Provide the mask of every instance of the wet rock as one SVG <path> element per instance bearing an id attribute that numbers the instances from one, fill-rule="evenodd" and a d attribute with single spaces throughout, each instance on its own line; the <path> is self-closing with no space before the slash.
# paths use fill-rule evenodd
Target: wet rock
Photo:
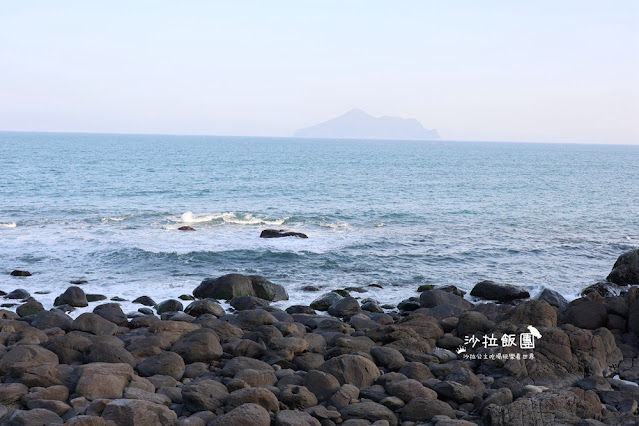
<path id="1" fill-rule="evenodd" d="M 261 276 L 247 276 L 239 274 L 230 274 L 214 279 L 205 279 L 193 292 L 194 296 L 202 299 L 209 298 L 229 300 L 236 296 L 243 296 L 245 295 L 258 297 L 265 300 L 273 301 L 288 300 L 288 295 L 284 287 L 273 283 Z"/>
<path id="2" fill-rule="evenodd" d="M 214 331 L 206 328 L 202 328 L 188 333 L 181 337 L 173 346 L 171 350 L 179 355 L 184 359 L 186 363 L 203 362 L 210 362 L 218 359 L 222 356 L 223 352 L 222 346 L 220 345 L 219 338 Z"/>
<path id="3" fill-rule="evenodd" d="M 568 304 L 568 301 L 559 293 L 553 290 L 545 288 L 534 298 L 536 299 L 545 301 L 554 307 L 561 309 L 565 308 Z"/>
<path id="4" fill-rule="evenodd" d="M 321 290 L 318 287 L 310 285 L 306 285 L 306 286 L 301 287 L 301 290 L 306 291 L 313 292 Z"/>
<path id="5" fill-rule="evenodd" d="M 176 312 L 183 311 L 183 306 L 181 302 L 177 300 L 173 299 L 169 299 L 161 302 L 154 307 L 159 315 L 166 312 Z"/>
<path id="6" fill-rule="evenodd" d="M 260 308 L 260 307 L 269 306 L 269 301 L 252 296 L 237 296 L 230 300 L 230 305 L 238 311 L 248 310 L 252 310 Z"/>
<path id="7" fill-rule="evenodd" d="M 148 401 L 136 399 L 117 399 L 106 404 L 101 416 L 107 421 L 113 421 L 115 424 L 125 426 L 150 425 L 171 426 L 175 424 L 177 420 L 177 414 L 166 406 Z"/>
<path id="8" fill-rule="evenodd" d="M 185 364 L 183 359 L 178 353 L 164 351 L 159 354 L 148 358 L 137 365 L 136 369 L 141 376 L 145 377 L 149 377 L 157 375 L 163 375 L 172 377 L 179 381 L 182 377 L 185 370 Z"/>
<path id="9" fill-rule="evenodd" d="M 630 251 L 623 254 L 617 259 L 610 274 L 608 275 L 607 280 L 619 285 L 628 285 L 639 284 L 639 249 Z"/>
<path id="10" fill-rule="evenodd" d="M 531 297 L 528 291 L 522 289 L 516 286 L 504 284 L 499 284 L 489 280 L 484 280 L 474 286 L 470 294 L 473 296 L 489 300 L 493 300 L 501 302 L 505 302 L 513 300 Z"/>
<path id="11" fill-rule="evenodd" d="M 302 314 L 315 315 L 316 311 L 312 308 L 310 306 L 302 305 L 293 305 L 288 307 L 285 311 L 289 314 Z"/>
<path id="12" fill-rule="evenodd" d="M 178 230 L 183 231 L 195 231 L 195 228 L 194 228 L 190 226 L 182 226 L 178 228 Z"/>
<path id="13" fill-rule="evenodd" d="M 37 301 L 33 300 L 20 305 L 16 309 L 16 313 L 22 318 L 32 315 L 35 315 L 43 311 L 44 309 L 43 305 Z"/>
<path id="14" fill-rule="evenodd" d="M 390 426 L 396 426 L 398 422 L 397 418 L 393 412 L 383 405 L 373 402 L 361 402 L 346 406 L 339 411 L 343 420 L 354 419 L 364 419 L 373 422 L 381 420 L 387 421 Z"/>
<path id="15" fill-rule="evenodd" d="M 268 411 L 258 404 L 248 403 L 234 409 L 227 413 L 221 416 L 213 418 L 207 422 L 207 426 L 224 426 L 231 425 L 254 426 L 271 426 L 271 420 Z"/>
<path id="16" fill-rule="evenodd" d="M 408 403 L 404 408 L 400 417 L 401 421 L 408 421 L 421 422 L 430 421 L 434 416 L 441 415 L 447 416 L 453 419 L 456 418 L 455 414 L 451 406 L 440 400 L 427 398 L 415 398 Z"/>
<path id="17" fill-rule="evenodd" d="M 88 303 L 93 302 L 105 300 L 108 298 L 104 295 L 100 294 L 86 294 L 86 299 Z"/>
<path id="18" fill-rule="evenodd" d="M 431 308 L 440 305 L 449 304 L 460 308 L 464 310 L 469 309 L 472 307 L 471 303 L 459 296 L 442 290 L 435 289 L 433 290 L 424 291 L 420 296 L 420 304 L 422 308 Z"/>
<path id="19" fill-rule="evenodd" d="M 397 306 L 398 309 L 402 311 L 414 311 L 422 307 L 420 303 L 419 298 L 415 297 L 411 297 L 408 299 L 406 299 L 400 302 Z"/>
<path id="20" fill-rule="evenodd" d="M 215 412 L 218 408 L 224 406 L 229 395 L 227 388 L 222 384 L 214 380 L 203 380 L 195 382 L 182 386 L 182 394 L 185 408 L 193 413 L 201 411 L 211 411 Z M 260 405 L 261 409 L 268 414 Z"/>
<path id="21" fill-rule="evenodd" d="M 279 230 L 268 229 L 262 231 L 259 238 L 271 238 L 292 237 L 296 237 L 306 239 L 309 237 L 307 235 L 302 233 Z"/>
<path id="22" fill-rule="evenodd" d="M 118 303 L 107 303 L 95 307 L 93 313 L 119 326 L 128 326 L 128 319 L 126 314 L 122 310 Z"/>
<path id="23" fill-rule="evenodd" d="M 54 304 L 55 306 L 67 304 L 74 307 L 84 307 L 88 306 L 88 303 L 85 292 L 79 287 L 75 286 L 71 286 L 66 289 L 64 293 L 63 293 L 55 299 Z"/>
<path id="24" fill-rule="evenodd" d="M 153 299 L 148 296 L 141 296 L 135 299 L 134 299 L 132 303 L 143 304 L 141 305 L 148 306 L 154 306 L 157 304 L 156 303 Z"/>
<path id="25" fill-rule="evenodd" d="M 360 388 L 372 385 L 377 377 L 381 375 L 380 371 L 374 363 L 368 359 L 358 355 L 347 354 L 338 356 L 327 361 L 318 368 L 318 370 L 331 374 L 342 384 L 351 384 Z"/>
<path id="26" fill-rule="evenodd" d="M 599 282 L 585 288 L 581 293 L 581 296 L 585 296 L 590 295 L 597 294 L 602 297 L 609 297 L 618 296 L 621 292 L 622 287 L 616 284 L 609 282 Z"/>
<path id="27" fill-rule="evenodd" d="M 360 311 L 360 307 L 359 302 L 355 298 L 348 296 L 335 301 L 328 309 L 328 313 L 333 316 L 341 318 L 349 318 L 355 314 Z"/>
<path id="28" fill-rule="evenodd" d="M 369 298 L 362 300 L 361 307 L 361 309 L 365 311 L 380 313 L 384 312 L 377 301 Z"/>
<path id="29" fill-rule="evenodd" d="M 317 298 L 311 302 L 310 307 L 318 311 L 328 311 L 331 305 L 343 297 L 334 292 L 330 292 L 322 295 Z"/>
<path id="30" fill-rule="evenodd" d="M 117 329 L 117 325 L 93 313 L 83 313 L 72 322 L 71 329 L 76 330 L 83 331 L 97 335 L 107 336 L 108 335 L 113 335 Z"/>
<path id="31" fill-rule="evenodd" d="M 23 289 L 17 289 L 12 291 L 5 296 L 3 297 L 6 299 L 25 299 L 29 297 L 30 297 L 30 295 L 28 291 Z"/>
<path id="32" fill-rule="evenodd" d="M 117 296 L 113 297 L 109 300 L 116 302 L 124 302 L 128 300 L 121 297 Z"/>
<path id="33" fill-rule="evenodd" d="M 195 317 L 206 314 L 210 314 L 220 318 L 225 312 L 221 305 L 215 301 L 206 299 L 192 302 L 185 308 L 184 312 Z"/>
<path id="34" fill-rule="evenodd" d="M 22 277 L 27 277 L 32 275 L 29 271 L 23 270 L 13 270 L 10 274 L 11 276 Z"/>

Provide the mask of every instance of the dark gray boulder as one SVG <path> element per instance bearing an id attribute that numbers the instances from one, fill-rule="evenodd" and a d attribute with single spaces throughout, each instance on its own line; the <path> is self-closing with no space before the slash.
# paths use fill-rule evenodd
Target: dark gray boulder
<path id="1" fill-rule="evenodd" d="M 268 301 L 257 297 L 251 296 L 236 296 L 229 302 L 232 307 L 238 311 L 257 309 L 261 307 L 270 305 Z"/>
<path id="2" fill-rule="evenodd" d="M 158 314 L 161 314 L 167 312 L 176 312 L 183 311 L 183 306 L 181 302 L 177 300 L 173 299 L 169 299 L 159 303 L 155 307 Z"/>
<path id="3" fill-rule="evenodd" d="M 489 300 L 493 300 L 501 302 L 505 302 L 518 299 L 529 298 L 530 296 L 529 292 L 513 285 L 499 284 L 489 280 L 484 280 L 475 285 L 471 291 L 470 295 Z"/>
<path id="4" fill-rule="evenodd" d="M 141 296 L 135 299 L 134 299 L 132 303 L 136 303 L 141 304 L 145 306 L 152 306 L 156 305 L 156 303 L 153 299 L 148 296 Z"/>
<path id="5" fill-rule="evenodd" d="M 624 253 L 620 256 L 615 263 L 611 272 L 608 276 L 607 280 L 619 285 L 628 285 L 639 284 L 639 249 L 638 249 Z"/>
<path id="6" fill-rule="evenodd" d="M 9 274 L 12 276 L 27 277 L 32 275 L 29 271 L 23 270 L 14 270 Z"/>
<path id="7" fill-rule="evenodd" d="M 44 310 L 43 305 L 39 302 L 35 300 L 31 300 L 17 307 L 16 312 L 21 318 L 28 317 L 26 316 L 38 314 Z"/>
<path id="8" fill-rule="evenodd" d="M 217 302 L 212 300 L 205 299 L 203 300 L 194 301 L 187 306 L 184 311 L 187 314 L 197 317 L 204 314 L 211 314 L 217 317 L 220 317 L 225 314 L 225 312 L 221 305 Z"/>
<path id="9" fill-rule="evenodd" d="M 561 294 L 556 291 L 546 288 L 545 288 L 540 292 L 541 293 L 534 298 L 537 300 L 543 300 L 547 302 L 552 306 L 561 309 L 565 308 L 568 304 L 568 302 Z"/>
<path id="10" fill-rule="evenodd" d="M 67 304 L 74 307 L 84 307 L 88 306 L 87 298 L 85 293 L 80 287 L 74 286 L 70 286 L 59 296 L 55 299 L 54 304 L 56 306 Z"/>
<path id="11" fill-rule="evenodd" d="M 422 308 L 431 308 L 440 305 L 449 304 L 465 310 L 471 308 L 472 304 L 468 301 L 457 295 L 441 290 L 435 289 L 424 291 L 420 296 L 420 304 Z"/>
<path id="12" fill-rule="evenodd" d="M 310 303 L 310 307 L 316 310 L 321 311 L 327 311 L 331 305 L 335 302 L 339 300 L 343 297 L 335 292 L 330 292 L 322 295 L 317 298 Z"/>
<path id="13" fill-rule="evenodd" d="M 348 296 L 335 301 L 328 309 L 328 313 L 333 316 L 347 319 L 351 317 L 360 311 L 360 306 L 358 301 L 354 297 Z"/>
<path id="14" fill-rule="evenodd" d="M 560 322 L 563 324 L 571 324 L 578 328 L 593 330 L 606 325 L 608 317 L 607 307 L 603 301 L 598 301 L 581 299 L 577 299 L 569 304 L 560 316 Z"/>
<path id="15" fill-rule="evenodd" d="M 193 294 L 198 298 L 203 299 L 208 298 L 230 300 L 237 296 L 254 296 L 266 300 L 273 301 L 288 300 L 288 294 L 283 286 L 268 281 L 265 277 L 254 275 L 248 276 L 240 274 L 228 274 L 215 279 L 206 279 L 194 290 Z"/>
<path id="16" fill-rule="evenodd" d="M 30 293 L 27 290 L 23 289 L 17 289 L 12 291 L 5 296 L 3 297 L 6 299 L 25 299 L 29 297 L 30 297 Z"/>
<path id="17" fill-rule="evenodd" d="M 267 229 L 261 232 L 260 238 L 271 238 L 292 237 L 296 237 L 304 239 L 307 239 L 308 237 L 306 234 L 295 232 L 281 230 Z"/>

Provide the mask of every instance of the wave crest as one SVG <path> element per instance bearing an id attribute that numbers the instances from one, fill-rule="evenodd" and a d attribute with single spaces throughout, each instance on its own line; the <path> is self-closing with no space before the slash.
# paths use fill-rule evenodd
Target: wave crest
<path id="1" fill-rule="evenodd" d="M 175 222 L 191 224 L 196 223 L 207 223 L 207 222 L 223 224 L 246 225 L 260 225 L 279 226 L 285 223 L 290 217 L 286 217 L 279 219 L 270 220 L 256 216 L 250 213 L 245 213 L 227 212 L 219 214 L 209 214 L 197 215 L 190 211 L 187 211 L 181 215 L 179 219 L 173 218 L 169 219 Z"/>

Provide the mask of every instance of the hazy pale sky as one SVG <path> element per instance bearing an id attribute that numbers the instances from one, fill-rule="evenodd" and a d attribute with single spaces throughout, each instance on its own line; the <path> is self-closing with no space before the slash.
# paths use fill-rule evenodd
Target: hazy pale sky
<path id="1" fill-rule="evenodd" d="M 358 107 L 375 116 L 390 115 L 417 119 L 427 128 L 436 128 L 445 140 L 469 140 L 610 143 L 639 143 L 639 1 L 568 0 L 556 1 L 377 1 L 373 0 L 261 1 L 30 1 L 0 0 L 0 130 L 290 136 L 296 131 Z"/>

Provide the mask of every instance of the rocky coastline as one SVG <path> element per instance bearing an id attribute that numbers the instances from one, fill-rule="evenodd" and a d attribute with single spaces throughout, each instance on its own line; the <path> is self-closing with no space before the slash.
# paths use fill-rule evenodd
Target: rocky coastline
<path id="1" fill-rule="evenodd" d="M 23 288 L 0 295 L 20 302 L 15 311 L 0 309 L 0 425 L 247 425 L 395 426 L 432 425 L 630 425 L 639 423 L 639 250 L 621 254 L 606 282 L 588 287 L 580 298 L 570 302 L 548 288 L 534 298 L 517 287 L 484 281 L 473 287 L 474 304 L 455 286 L 420 288 L 419 296 L 408 298 L 395 307 L 380 306 L 375 300 L 355 297 L 356 289 L 326 292 L 307 305 L 293 305 L 282 311 L 269 303 L 289 298 L 285 289 L 263 277 L 232 274 L 203 281 L 190 295 L 157 303 L 145 294 L 134 301 L 140 304 L 139 312 L 125 313 L 113 298 L 72 319 L 66 312 L 107 298 L 85 293 L 77 282 L 57 297 L 54 309 L 47 310 Z M 18 275 L 28 288 L 28 271 L 14 271 Z M 229 301 L 232 309 L 224 309 L 221 300 Z"/>

